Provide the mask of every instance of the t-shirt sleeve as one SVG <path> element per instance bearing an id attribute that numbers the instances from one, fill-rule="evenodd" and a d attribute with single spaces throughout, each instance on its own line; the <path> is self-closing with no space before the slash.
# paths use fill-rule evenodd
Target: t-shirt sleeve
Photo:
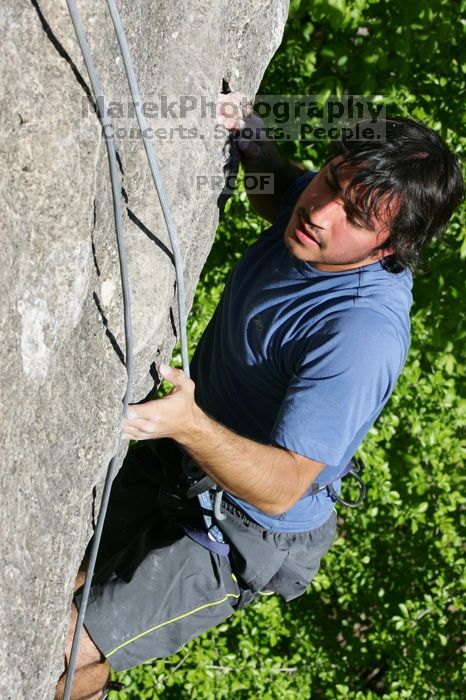
<path id="1" fill-rule="evenodd" d="M 272 442 L 297 453 L 328 465 L 338 465 L 349 448 L 362 429 L 369 430 L 390 395 L 401 369 L 403 352 L 395 328 L 384 316 L 370 309 L 353 308 L 327 318 L 300 353 L 272 432 Z"/>

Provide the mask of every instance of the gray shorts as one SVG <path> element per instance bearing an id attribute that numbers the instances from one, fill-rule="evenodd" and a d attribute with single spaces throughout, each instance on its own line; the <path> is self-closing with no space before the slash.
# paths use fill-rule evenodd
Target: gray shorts
<path id="1" fill-rule="evenodd" d="M 226 498 L 221 507 L 227 518 L 219 524 L 230 546 L 230 557 L 225 557 L 212 553 L 186 535 L 179 523 L 202 528 L 202 521 L 197 499 L 185 499 L 186 486 L 179 467 L 179 455 L 174 445 L 160 440 L 161 446 L 157 457 L 146 443 L 140 443 L 131 449 L 115 482 L 85 620 L 85 625 L 91 637 L 115 670 L 122 671 L 152 659 L 169 656 L 204 631 L 221 623 L 234 612 L 253 601 L 260 591 L 274 591 L 288 601 L 304 593 L 318 570 L 322 556 L 328 551 L 336 533 L 336 515 L 334 511 L 328 521 L 317 529 L 303 533 L 279 533 L 265 530 Z M 75 598 L 79 607 L 79 592 Z"/>

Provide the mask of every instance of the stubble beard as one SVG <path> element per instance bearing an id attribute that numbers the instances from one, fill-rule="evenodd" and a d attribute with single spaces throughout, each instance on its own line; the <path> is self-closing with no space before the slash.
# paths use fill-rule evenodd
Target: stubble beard
<path id="1" fill-rule="evenodd" d="M 285 231 L 284 242 L 289 251 L 290 255 L 295 259 L 311 265 L 326 265 L 338 267 L 342 267 L 350 265 L 358 265 L 358 263 L 370 264 L 378 260 L 374 260 L 368 263 L 367 260 L 377 251 L 377 247 L 365 254 L 348 259 L 334 258 L 322 258 L 322 256 L 317 256 L 312 258 L 306 257 L 304 258 L 296 254 L 291 243 L 292 240 L 296 245 L 300 245 L 293 235 L 293 222 L 290 222 L 290 231 L 288 234 L 288 226 Z M 325 251 L 328 245 L 325 241 L 320 241 L 320 251 Z"/>

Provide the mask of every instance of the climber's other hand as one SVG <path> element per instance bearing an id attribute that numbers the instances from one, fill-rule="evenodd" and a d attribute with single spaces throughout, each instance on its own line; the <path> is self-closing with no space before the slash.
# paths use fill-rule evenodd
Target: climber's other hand
<path id="1" fill-rule="evenodd" d="M 237 143 L 243 155 L 250 157 L 259 155 L 260 149 L 255 142 L 259 141 L 265 137 L 265 126 L 263 121 L 260 116 L 253 111 L 252 102 L 247 96 L 242 93 L 237 91 L 226 94 L 220 94 L 218 97 L 216 111 L 216 119 L 217 125 L 231 131 L 237 132 Z"/>

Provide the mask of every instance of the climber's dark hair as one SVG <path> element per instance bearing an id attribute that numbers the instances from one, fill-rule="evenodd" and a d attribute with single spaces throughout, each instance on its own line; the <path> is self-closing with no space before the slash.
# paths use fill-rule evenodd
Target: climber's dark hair
<path id="1" fill-rule="evenodd" d="M 396 252 L 383 258 L 384 267 L 392 272 L 398 272 L 407 267 L 413 267 L 418 263 L 422 249 L 436 236 L 440 235 L 463 196 L 463 181 L 458 160 L 438 134 L 423 124 L 408 118 L 398 117 L 377 121 L 377 133 L 383 133 L 383 138 L 371 140 L 360 140 L 342 139 L 335 148 L 332 158 L 341 155 L 344 159 L 331 169 L 337 182 L 347 172 L 349 181 L 343 193 L 346 214 L 353 223 L 370 228 L 375 220 L 385 220 L 389 229 L 389 238 L 375 250 L 393 248 Z"/>

